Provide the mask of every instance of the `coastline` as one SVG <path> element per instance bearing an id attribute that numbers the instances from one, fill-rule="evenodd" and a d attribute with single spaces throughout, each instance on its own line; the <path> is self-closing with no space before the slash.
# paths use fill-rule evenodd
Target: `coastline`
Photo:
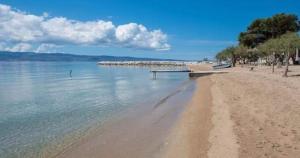
<path id="1" fill-rule="evenodd" d="M 77 0 L 53 1 L 48 0 L 38 1 L 2 0 L 0 7 L 0 158 L 300 158 L 300 3 L 288 1 L 237 1 L 158 1 L 81 1 Z"/>
<path id="2" fill-rule="evenodd" d="M 70 157 L 74 158 L 91 157 L 99 157 L 114 158 L 118 157 L 127 158 L 143 157 L 166 158 L 217 158 L 222 157 L 226 158 L 249 157 L 297 157 L 300 153 L 300 128 L 299 124 L 300 120 L 300 106 L 299 102 L 300 94 L 299 74 L 300 66 L 292 66 L 290 74 L 293 77 L 285 78 L 281 77 L 283 69 L 278 69 L 273 75 L 268 67 L 255 67 L 254 71 L 249 71 L 249 67 L 238 67 L 228 69 L 229 73 L 221 74 L 215 74 L 197 78 L 194 82 L 194 89 L 185 91 L 190 88 L 181 88 L 166 96 L 153 105 L 140 109 L 136 109 L 106 124 L 97 132 L 90 135 L 70 148 L 60 153 L 57 157 L 61 158 Z M 191 65 L 191 69 L 197 71 L 210 69 L 212 65 Z M 183 97 L 185 100 L 179 99 Z"/>
<path id="3" fill-rule="evenodd" d="M 87 157 L 91 158 L 98 157 L 113 158 L 120 157 L 124 158 L 145 157 L 159 157 L 160 154 L 165 145 L 165 138 L 169 135 L 170 130 L 177 121 L 184 110 L 187 102 L 189 101 L 193 94 L 195 88 L 194 81 L 187 81 L 160 99 L 155 101 L 155 104 L 139 105 L 133 107 L 125 111 L 121 115 L 111 119 L 102 124 L 100 128 L 96 130 L 61 152 L 54 157 L 60 158 L 64 158 L 68 157 L 77 158 Z"/>
<path id="4" fill-rule="evenodd" d="M 209 132 L 212 128 L 212 124 L 210 120 L 212 116 L 212 111 L 211 107 L 212 105 L 212 101 L 210 89 L 212 82 L 208 76 L 196 79 L 196 89 L 191 100 L 188 104 L 185 110 L 181 116 L 179 120 L 171 132 L 167 140 L 167 145 L 163 154 L 162 153 L 162 157 L 167 158 L 184 158 L 201 157 L 205 158 L 208 150 L 209 150 L 210 144 L 207 138 L 209 137 Z"/>

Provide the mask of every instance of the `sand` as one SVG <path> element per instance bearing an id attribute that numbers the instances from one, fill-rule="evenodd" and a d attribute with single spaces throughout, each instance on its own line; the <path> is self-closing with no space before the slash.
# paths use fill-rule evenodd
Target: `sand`
<path id="1" fill-rule="evenodd" d="M 188 105 L 177 124 L 174 128 L 167 140 L 167 144 L 166 150 L 162 157 L 173 158 L 180 158 L 201 157 L 205 157 L 210 145 L 208 140 L 209 132 L 212 127 L 211 120 L 212 110 L 211 112 L 212 100 L 210 91 L 211 81 L 209 78 L 203 78 L 197 79 L 198 85 L 193 97 L 191 101 Z"/>
<path id="2" fill-rule="evenodd" d="M 168 138 L 169 142 L 162 157 L 199 158 L 234 158 L 238 157 L 247 158 L 261 157 L 284 158 L 298 158 L 300 153 L 300 66 L 291 66 L 288 78 L 282 78 L 283 69 L 276 69 L 273 75 L 270 67 L 255 67 L 253 71 L 249 71 L 249 67 L 242 67 L 228 69 L 231 72 L 224 74 L 218 74 L 207 76 L 197 79 L 198 87 L 191 102 L 188 106 Z M 207 70 L 207 65 L 194 66 L 191 67 L 198 70 Z"/>
<path id="3" fill-rule="evenodd" d="M 298 158 L 300 154 L 300 66 L 291 66 L 288 78 L 282 77 L 283 69 L 276 69 L 275 73 L 271 73 L 271 67 L 255 67 L 253 71 L 249 71 L 250 67 L 239 67 L 227 69 L 229 73 L 212 75 L 201 77 L 196 79 L 196 88 L 189 102 L 185 106 L 183 102 L 179 103 L 175 100 L 164 104 L 140 111 L 137 115 L 131 115 L 131 118 L 117 120 L 101 129 L 102 133 L 97 133 L 93 135 L 60 154 L 58 157 L 89 158 L 97 157 L 110 158 L 153 158 L 239 158 L 260 158 L 264 157 L 269 158 Z M 192 65 L 191 68 L 196 71 L 211 69 L 211 65 Z M 170 98 L 176 98 L 180 96 L 175 95 Z"/>
<path id="4" fill-rule="evenodd" d="M 188 102 L 193 95 L 195 87 L 194 81 L 187 81 L 170 94 L 166 94 L 166 96 L 161 96 L 161 99 L 156 101 L 155 104 L 151 103 L 146 103 L 142 105 L 136 105 L 125 111 L 119 116 L 108 121 L 101 125 L 99 129 L 92 132 L 82 139 L 58 154 L 56 158 L 152 158 L 159 157 L 160 153 L 162 152 L 165 145 L 165 141 L 174 125 L 180 117 L 181 113 L 185 110 L 186 102 Z"/>

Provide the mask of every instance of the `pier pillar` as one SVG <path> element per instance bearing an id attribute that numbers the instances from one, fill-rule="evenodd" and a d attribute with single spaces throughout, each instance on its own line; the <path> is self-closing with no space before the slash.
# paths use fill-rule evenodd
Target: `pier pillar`
<path id="1" fill-rule="evenodd" d="M 153 71 L 153 79 L 156 79 L 156 73 L 157 72 Z"/>

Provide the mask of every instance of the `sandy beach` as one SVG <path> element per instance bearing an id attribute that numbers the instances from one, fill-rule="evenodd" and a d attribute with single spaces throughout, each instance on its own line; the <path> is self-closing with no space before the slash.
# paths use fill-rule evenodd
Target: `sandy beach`
<path id="1" fill-rule="evenodd" d="M 106 1 L 84 0 L 1 0 L 0 5 L 0 158 L 300 158 L 300 3 L 283 0 L 264 1 L 260 0 L 244 1 L 235 0 L 229 1 L 219 0 L 205 1 L 189 0 L 185 1 L 159 0 L 137 1 L 111 0 Z"/>
<path id="2" fill-rule="evenodd" d="M 297 158 L 300 153 L 300 86 L 299 82 L 300 66 L 291 66 L 288 79 L 281 76 L 283 69 L 276 69 L 275 73 L 271 73 L 271 67 L 255 67 L 253 71 L 249 71 L 249 67 L 239 67 L 227 69 L 228 73 L 211 75 L 200 77 L 195 79 L 195 88 L 188 91 L 192 96 L 185 93 L 187 101 L 178 102 L 181 91 L 175 94 L 171 94 L 159 104 L 128 114 L 127 117 L 121 117 L 103 126 L 101 131 L 90 136 L 61 153 L 56 157 L 75 157 L 82 158 L 86 157 L 127 158 L 149 157 L 162 158 L 237 158 L 239 157 L 250 158 L 257 157 L 288 158 Z M 211 70 L 211 65 L 194 65 L 190 68 L 195 71 L 206 70 Z"/>
<path id="3" fill-rule="evenodd" d="M 255 67 L 253 71 L 249 71 L 249 67 L 239 67 L 228 69 L 230 73 L 222 74 L 218 74 L 202 77 L 197 79 L 197 87 L 192 100 L 171 133 L 168 139 L 168 144 L 162 157 L 173 158 L 206 158 L 226 158 L 247 157 L 251 158 L 256 157 L 278 157 L 295 158 L 299 156 L 300 152 L 300 100 L 300 84 L 299 82 L 300 66 L 290 66 L 289 78 L 283 78 L 282 75 L 283 68 L 275 70 L 273 75 L 270 67 Z M 210 67 L 204 64 L 199 66 L 191 66 L 195 71 L 200 70 L 206 70 Z"/>

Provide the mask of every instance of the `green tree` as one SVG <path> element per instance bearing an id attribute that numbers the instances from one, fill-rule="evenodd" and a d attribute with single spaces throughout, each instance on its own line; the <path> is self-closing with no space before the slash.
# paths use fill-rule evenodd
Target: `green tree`
<path id="1" fill-rule="evenodd" d="M 280 39 L 276 38 L 272 38 L 274 39 L 269 39 L 269 40 L 262 44 L 261 44 L 257 47 L 259 51 L 259 56 L 261 57 L 265 57 L 267 63 L 271 63 L 272 65 L 272 74 L 274 71 L 274 67 L 276 62 L 276 58 L 280 56 L 281 51 L 281 43 Z"/>
<path id="2" fill-rule="evenodd" d="M 237 57 L 235 53 L 236 47 L 232 46 L 226 48 L 225 49 L 218 53 L 217 52 L 216 59 L 218 59 L 220 61 L 229 61 L 231 62 L 233 67 L 235 67 L 237 59 Z"/>
<path id="3" fill-rule="evenodd" d="M 236 47 L 235 52 L 236 57 L 238 60 L 242 60 L 243 62 L 243 64 L 245 64 L 247 59 L 248 59 L 248 49 L 247 47 L 243 45 L 240 45 Z"/>
<path id="4" fill-rule="evenodd" d="M 296 32 L 300 30 L 300 26 L 297 15 L 292 14 L 288 14 L 280 13 L 282 14 L 277 14 L 269 18 L 263 19 L 257 19 L 252 22 L 249 26 L 246 32 L 241 32 L 238 39 L 239 39 L 240 44 L 242 44 L 246 46 L 251 48 L 255 47 L 271 38 L 275 38 L 280 36 L 288 32 Z"/>
<path id="5" fill-rule="evenodd" d="M 296 33 L 289 33 L 282 35 L 279 39 L 281 44 L 281 48 L 283 51 L 285 55 L 285 70 L 283 76 L 286 77 L 287 77 L 288 70 L 289 66 L 289 61 L 292 56 L 295 55 L 296 49 L 300 47 L 300 38 L 298 34 Z"/>

